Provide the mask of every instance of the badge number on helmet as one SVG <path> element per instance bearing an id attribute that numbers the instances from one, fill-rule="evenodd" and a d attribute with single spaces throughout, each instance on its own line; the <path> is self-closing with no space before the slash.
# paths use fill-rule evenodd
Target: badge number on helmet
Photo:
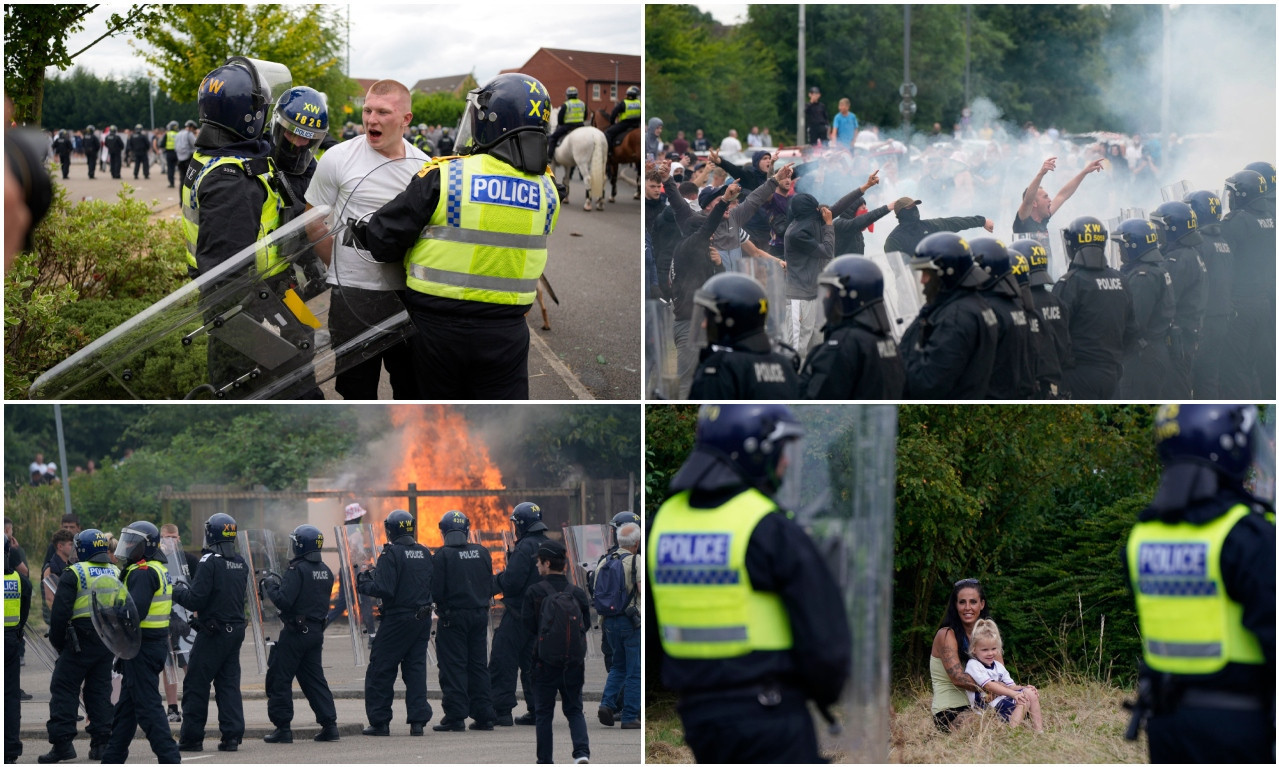
<path id="1" fill-rule="evenodd" d="M 237 527 L 235 523 L 228 524 L 223 524 L 222 537 L 228 539 L 234 539 L 237 535 Z"/>
<path id="2" fill-rule="evenodd" d="M 1084 231 L 1078 235 L 1078 244 L 1099 243 L 1104 243 L 1106 240 L 1106 236 L 1100 224 L 1093 224 L 1089 223 L 1084 225 Z"/>

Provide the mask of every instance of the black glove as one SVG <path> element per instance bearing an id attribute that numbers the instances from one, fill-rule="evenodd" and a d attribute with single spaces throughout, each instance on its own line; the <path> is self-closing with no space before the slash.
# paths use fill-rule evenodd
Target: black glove
<path id="1" fill-rule="evenodd" d="M 374 580 L 373 569 L 358 571 L 355 579 L 357 584 L 369 583 Z"/>

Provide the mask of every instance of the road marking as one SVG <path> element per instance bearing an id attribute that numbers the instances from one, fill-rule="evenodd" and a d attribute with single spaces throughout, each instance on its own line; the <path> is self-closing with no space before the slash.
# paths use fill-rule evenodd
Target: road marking
<path id="1" fill-rule="evenodd" d="M 530 337 L 533 346 L 552 369 L 580 400 L 595 400 L 591 394 L 572 373 L 536 332 L 530 329 Z"/>

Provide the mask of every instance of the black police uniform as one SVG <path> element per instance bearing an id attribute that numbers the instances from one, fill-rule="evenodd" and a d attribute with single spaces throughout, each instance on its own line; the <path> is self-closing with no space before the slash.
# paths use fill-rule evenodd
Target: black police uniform
<path id="1" fill-rule="evenodd" d="M 211 683 L 215 690 L 222 743 L 240 743 L 245 727 L 241 690 L 240 650 L 245 636 L 245 603 L 250 575 L 249 567 L 238 553 L 229 558 L 205 549 L 190 587 L 176 586 L 173 595 L 174 602 L 197 613 L 199 628 L 191 651 L 183 684 L 182 705 L 183 718 L 180 739 L 183 744 L 201 744 L 205 735 Z"/>
<path id="2" fill-rule="evenodd" d="M 69 175 L 72 150 L 73 146 L 70 138 L 60 135 L 53 140 L 52 151 L 58 155 L 63 178 L 68 179 Z"/>
<path id="3" fill-rule="evenodd" d="M 1202 675 L 1161 675 L 1141 664 L 1140 675 L 1152 682 L 1153 711 L 1147 725 L 1151 763 L 1274 763 L 1275 721 L 1276 525 L 1254 510 L 1235 524 L 1222 543 L 1219 566 L 1228 597 L 1242 606 L 1242 625 L 1258 637 L 1266 661 L 1262 666 L 1229 662 L 1218 673 Z M 1140 514 L 1139 521 L 1160 520 L 1206 525 L 1239 504 L 1252 504 L 1252 500 L 1230 489 L 1220 489 L 1214 497 L 1195 499 L 1160 498 Z M 1125 581 L 1130 582 L 1126 547 L 1119 548 Z"/>
<path id="4" fill-rule="evenodd" d="M 714 345 L 701 351 L 702 359 L 696 371 L 689 395 L 691 399 L 722 400 L 789 400 L 798 397 L 799 384 L 793 359 L 774 351 L 766 331 L 762 328 L 736 341 L 731 347 Z"/>
<path id="5" fill-rule="evenodd" d="M 362 575 L 356 592 L 382 599 L 381 623 L 372 644 L 368 668 L 365 677 L 365 704 L 367 720 L 375 728 L 386 727 L 392 719 L 393 686 L 398 672 L 402 672 L 406 688 L 407 722 L 411 725 L 423 725 L 432 719 L 432 708 L 427 700 L 426 659 L 431 626 L 430 610 L 433 567 L 431 552 L 408 535 L 401 535 L 383 548 L 371 578 Z"/>
<path id="6" fill-rule="evenodd" d="M 1168 381 L 1167 398 L 1190 398 L 1193 362 L 1199 346 L 1208 293 L 1208 281 L 1205 265 L 1193 245 L 1203 240 L 1193 233 L 1178 242 L 1161 249 L 1164 257 L 1164 267 L 1171 279 L 1172 294 L 1175 301 L 1173 328 L 1169 352 L 1172 375 Z"/>
<path id="7" fill-rule="evenodd" d="M 104 142 L 108 153 L 110 173 L 113 179 L 120 179 L 122 167 L 122 155 L 125 147 L 123 139 L 118 132 L 113 132 L 107 136 Z"/>
<path id="8" fill-rule="evenodd" d="M 543 579 L 537 570 L 536 559 L 538 547 L 547 539 L 543 530 L 528 532 L 519 540 L 507 559 L 505 570 L 495 575 L 492 593 L 501 593 L 504 609 L 500 624 L 494 632 L 489 667 L 490 680 L 494 709 L 499 721 L 509 718 L 517 702 L 515 693 L 517 672 L 530 717 L 535 716 L 536 708 L 531 676 L 535 634 L 528 631 L 520 617 L 527 588 Z"/>
<path id="9" fill-rule="evenodd" d="M 117 667 L 122 676 L 121 692 L 114 710 L 110 736 L 102 756 L 102 763 L 123 764 L 127 760 L 130 744 L 138 728 L 142 729 L 159 763 L 180 763 L 180 753 L 174 741 L 159 689 L 159 679 L 169 654 L 169 632 L 167 628 L 140 628 L 141 642 L 139 654 L 130 660 L 117 660 Z M 160 588 L 163 575 L 144 560 L 124 569 L 123 580 L 140 616 L 148 616 L 153 597 Z"/>
<path id="10" fill-rule="evenodd" d="M 1264 199 L 1246 208 L 1231 210 L 1222 223 L 1222 234 L 1229 245 L 1235 263 L 1232 295 L 1235 317 L 1228 332 L 1229 342 L 1228 363 L 1222 371 L 1222 397 L 1233 399 L 1273 399 L 1275 395 L 1275 311 L 1276 251 L 1275 214 L 1264 207 Z"/>
<path id="11" fill-rule="evenodd" d="M 1160 399 L 1169 396 L 1166 389 L 1172 370 L 1172 363 L 1169 353 L 1168 339 L 1175 312 L 1175 300 L 1171 278 L 1156 255 L 1153 261 L 1137 261 L 1124 265 L 1122 272 L 1125 288 L 1132 300 L 1133 321 L 1138 329 L 1136 334 L 1127 338 L 1123 363 L 1123 372 L 1119 382 L 1118 394 L 1121 399 Z"/>
<path id="12" fill-rule="evenodd" d="M 1063 360 L 1063 380 L 1073 399 L 1107 399 L 1115 396 L 1123 354 L 1125 335 L 1133 328 L 1132 301 L 1123 284 L 1123 279 L 1119 272 L 1108 266 L 1089 268 L 1074 264 L 1054 286 L 1053 293 L 1065 310 L 1072 352 L 1070 361 Z"/>
<path id="13" fill-rule="evenodd" d="M 811 351 L 799 376 L 799 393 L 804 399 L 874 399 L 897 400 L 902 398 L 905 385 L 905 371 L 895 341 L 890 335 L 873 331 L 860 324 L 854 316 L 833 327 L 828 324 L 823 330 L 824 341 Z"/>
<path id="14" fill-rule="evenodd" d="M 139 170 L 143 170 L 144 178 L 149 179 L 149 169 L 148 154 L 151 146 L 149 138 L 143 132 L 137 132 L 129 138 L 127 147 L 133 159 L 133 170 L 135 181 L 138 177 Z"/>
<path id="15" fill-rule="evenodd" d="M 999 400 L 1030 399 L 1035 391 L 1035 379 L 1032 363 L 1034 353 L 1032 347 L 1031 326 L 1019 298 L 1013 298 L 1000 290 L 1005 287 L 998 285 L 992 289 L 980 291 L 980 295 L 996 315 L 998 322 L 998 340 L 994 365 L 986 397 Z"/>
<path id="16" fill-rule="evenodd" d="M 454 724 L 459 727 L 469 715 L 481 729 L 491 727 L 495 719 L 487 660 L 487 647 L 490 599 L 492 594 L 492 564 L 490 552 L 482 545 L 464 542 L 442 546 L 435 552 L 433 590 L 438 620 L 436 643 L 440 687 L 443 695 L 444 718 L 440 726 Z"/>
<path id="17" fill-rule="evenodd" d="M 101 148 L 101 141 L 96 132 L 84 136 L 83 146 L 88 165 L 88 177 L 93 180 L 98 164 L 98 158 Z"/>
<path id="18" fill-rule="evenodd" d="M 1069 395 L 1064 386 L 1062 369 L 1071 358 L 1071 351 L 1067 311 L 1058 298 L 1044 284 L 1029 287 L 1034 315 L 1033 321 L 1038 323 L 1039 332 L 1034 335 L 1036 343 L 1036 377 L 1039 384 L 1039 394 L 1041 398 L 1065 398 Z"/>
<path id="19" fill-rule="evenodd" d="M 555 666 L 534 657 L 532 675 L 533 689 L 536 702 L 536 750 L 538 763 L 553 763 L 553 720 L 556 696 L 560 696 L 561 708 L 569 724 L 573 758 L 589 758 L 589 736 L 583 712 L 583 694 L 585 664 L 570 663 L 564 666 Z M 527 632 L 535 638 L 538 634 L 543 601 L 553 594 L 566 591 L 574 597 L 581 612 L 583 631 L 590 625 L 590 603 L 586 594 L 580 587 L 570 584 L 563 573 L 551 572 L 543 579 L 529 587 L 525 594 L 520 617 Z"/>
<path id="20" fill-rule="evenodd" d="M 1203 325 L 1192 371 L 1193 391 L 1198 399 L 1211 401 L 1221 397 L 1220 381 L 1226 350 L 1229 344 L 1228 327 L 1233 314 L 1232 295 L 1234 266 L 1229 244 L 1222 235 L 1220 221 L 1200 226 L 1201 241 L 1196 247 L 1206 270 L 1207 290 Z"/>
<path id="21" fill-rule="evenodd" d="M 295 676 L 315 716 L 317 723 L 326 728 L 336 724 L 337 715 L 332 694 L 323 671 L 322 657 L 326 619 L 334 578 L 332 571 L 326 564 L 299 557 L 292 560 L 281 579 L 266 581 L 262 589 L 279 610 L 284 624 L 277 642 L 271 650 L 265 684 L 268 699 L 267 714 L 271 722 L 279 729 L 290 729 L 294 713 L 291 683 Z"/>
<path id="22" fill-rule="evenodd" d="M 25 577 L 19 576 L 17 580 L 19 587 L 19 602 L 18 623 L 14 626 L 4 626 L 5 650 L 4 682 L 5 690 L 4 763 L 14 763 L 23 752 L 23 746 L 20 735 L 21 709 L 20 650 L 22 633 L 29 615 L 32 587 Z M 15 572 L 16 557 L 11 553 L 4 563 L 5 575 Z M 6 599 L 12 598 L 12 594 L 6 594 Z"/>
<path id="23" fill-rule="evenodd" d="M 986 397 L 995 363 L 998 341 L 998 317 L 983 298 L 971 289 L 958 288 L 941 292 L 932 303 L 925 305 L 904 334 L 900 346 L 906 377 L 906 397 L 913 399 L 981 399 Z"/>
<path id="24" fill-rule="evenodd" d="M 88 617 L 72 618 L 73 606 L 82 589 L 90 589 L 90 584 L 82 581 L 75 569 L 69 567 L 61 574 L 51 610 L 49 626 L 49 641 L 59 653 L 50 682 L 49 719 L 47 723 L 48 741 L 53 744 L 69 743 L 76 737 L 79 701 L 82 694 L 87 720 L 86 730 L 90 736 L 91 749 L 104 745 L 110 736 L 112 711 L 110 698 L 112 690 L 111 673 L 113 654 L 102 642 Z M 106 567 L 90 561 L 81 566 Z"/>

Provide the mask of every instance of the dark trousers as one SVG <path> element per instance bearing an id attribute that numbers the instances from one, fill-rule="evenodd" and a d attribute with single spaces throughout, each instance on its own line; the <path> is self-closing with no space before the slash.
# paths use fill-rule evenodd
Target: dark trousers
<path id="1" fill-rule="evenodd" d="M 65 155 L 59 155 L 59 164 L 62 172 L 62 176 L 65 180 L 69 178 L 70 163 L 71 159 L 69 154 Z"/>
<path id="2" fill-rule="evenodd" d="M 561 667 L 548 666 L 538 663 L 533 668 L 533 691 L 537 705 L 535 714 L 537 763 L 553 763 L 553 727 L 552 723 L 557 692 L 560 697 L 562 710 L 568 721 L 573 748 L 572 755 L 575 759 L 579 757 L 589 757 L 589 738 L 583 710 L 584 665 Z"/>
<path id="3" fill-rule="evenodd" d="M 181 184 L 185 178 L 191 161 L 191 157 L 186 159 L 177 161 L 177 173 L 178 183 Z"/>
<path id="4" fill-rule="evenodd" d="M 79 699 L 82 691 L 88 721 L 87 730 L 93 743 L 105 743 L 111 732 L 112 709 L 110 698 L 112 689 L 111 670 L 113 655 L 98 639 L 91 629 L 79 632 L 80 652 L 76 653 L 68 643 L 57 658 L 50 682 L 49 718 L 47 722 L 48 741 L 57 744 L 74 740 L 78 729 Z"/>
<path id="5" fill-rule="evenodd" d="M 198 742 L 204 739 L 209 706 L 210 684 L 214 686 L 218 710 L 219 730 L 223 741 L 242 740 L 245 727 L 240 687 L 241 677 L 239 654 L 245 635 L 245 624 L 231 625 L 231 631 L 202 628 L 197 634 L 191 651 L 183 684 L 181 742 Z"/>
<path id="6" fill-rule="evenodd" d="M 430 634 L 430 619 L 418 620 L 411 615 L 392 615 L 384 618 L 373 641 L 365 681 L 365 701 L 366 715 L 371 726 L 388 725 L 392 718 L 393 685 L 398 670 L 402 676 L 406 689 L 407 723 L 428 723 L 432 717 L 432 709 L 427 699 L 426 670 L 426 655 Z"/>
<path id="7" fill-rule="evenodd" d="M 5 696 L 4 745 L 4 762 L 13 764 L 23 752 L 23 746 L 20 736 L 21 709 L 20 692 L 19 634 L 17 628 L 6 628 L 4 632 L 5 652 L 4 678 Z"/>
<path id="8" fill-rule="evenodd" d="M 536 638 L 524 625 L 520 615 L 520 605 L 507 602 L 500 624 L 494 632 L 489 671 L 494 709 L 498 715 L 509 714 L 517 703 L 515 692 L 517 674 L 520 680 L 526 704 L 531 713 L 536 713 L 536 705 L 531 683 L 532 655 Z"/>
<path id="9" fill-rule="evenodd" d="M 91 179 L 95 177 L 95 173 L 98 165 L 98 152 L 93 152 L 91 153 L 86 153 L 88 168 L 88 177 Z"/>
<path id="10" fill-rule="evenodd" d="M 278 728 L 289 728 L 293 719 L 294 711 L 291 682 L 296 678 L 319 724 L 323 726 L 335 724 L 337 719 L 334 701 L 322 668 L 323 629 L 318 623 L 308 622 L 306 634 L 286 624 L 270 654 L 265 682 L 268 718 Z"/>
<path id="11" fill-rule="evenodd" d="M 422 398 L 445 400 L 474 399 L 528 400 L 529 334 L 525 317 L 502 320 L 481 320 L 465 317 L 447 317 L 411 311 L 411 316 L 418 333 L 411 339 L 414 365 Z"/>
<path id="12" fill-rule="evenodd" d="M 821 763 L 814 726 L 802 694 L 786 690 L 777 706 L 763 706 L 755 693 L 718 697 L 706 695 L 682 699 L 677 708 L 683 724 L 685 740 L 699 763 Z"/>
<path id="13" fill-rule="evenodd" d="M 134 659 L 118 661 L 123 679 L 120 696 L 115 708 L 110 737 L 104 752 L 102 762 L 106 764 L 123 764 L 128 757 L 130 744 L 138 727 L 141 727 L 160 763 L 180 763 L 180 753 L 173 738 L 159 689 L 159 678 L 168 655 L 168 643 L 166 638 L 153 639 L 147 638 L 142 641 L 139 653 Z"/>
<path id="14" fill-rule="evenodd" d="M 446 721 L 459 722 L 469 717 L 482 724 L 495 720 L 487 662 L 488 608 L 448 610 L 447 618 L 441 617 L 436 632 L 436 648 L 440 686 L 443 694 L 443 708 Z"/>
<path id="15" fill-rule="evenodd" d="M 386 367 L 395 400 L 420 399 L 412 361 L 412 354 L 408 342 L 402 342 L 357 363 L 347 357 L 337 361 L 339 371 L 335 378 L 335 389 L 345 400 L 377 400 L 382 366 Z M 372 325 L 396 314 L 405 308 L 396 291 L 376 291 L 338 286 L 331 289 L 328 319 L 332 346 L 336 348 L 367 330 Z"/>
<path id="16" fill-rule="evenodd" d="M 617 141 L 624 137 L 630 130 L 640 128 L 639 120 L 635 119 L 621 121 L 610 126 L 605 129 L 605 134 L 607 141 L 607 146 L 611 149 Z"/>
<path id="17" fill-rule="evenodd" d="M 140 168 L 142 170 L 146 179 L 149 179 L 149 166 L 145 153 L 140 156 L 135 156 L 133 168 L 134 178 L 137 180 Z"/>
<path id="18" fill-rule="evenodd" d="M 1175 374 L 1167 346 L 1162 339 L 1152 339 L 1145 348 L 1136 348 L 1126 351 L 1123 362 L 1123 372 L 1118 385 L 1118 397 L 1124 401 L 1159 399 L 1175 396 Z"/>
<path id="19" fill-rule="evenodd" d="M 1181 706 L 1170 713 L 1152 716 L 1148 721 L 1147 728 L 1151 763 L 1190 763 L 1217 764 L 1274 762 L 1274 719 L 1260 709 L 1253 711 L 1229 711 L 1188 706 Z"/>
<path id="20" fill-rule="evenodd" d="M 1068 370 L 1063 370 L 1063 381 L 1074 400 L 1098 400 L 1115 398 L 1120 371 L 1108 366 L 1093 367 L 1085 365 L 1079 365 Z"/>
<path id="21" fill-rule="evenodd" d="M 1275 398 L 1275 356 L 1276 352 L 1275 307 L 1273 300 L 1238 300 L 1233 304 L 1237 313 L 1230 325 L 1225 361 L 1221 374 L 1221 398 L 1232 399 L 1269 400 Z"/>
<path id="22" fill-rule="evenodd" d="M 629 618 L 624 615 L 604 617 L 604 622 L 608 632 L 607 636 L 612 648 L 612 666 L 609 671 L 602 697 L 602 704 L 621 712 L 621 722 L 639 721 L 640 657 L 640 631 L 634 627 Z M 625 702 L 619 707 L 619 700 Z"/>
<path id="23" fill-rule="evenodd" d="M 1228 319 L 1225 315 L 1211 315 L 1205 317 L 1198 350 L 1194 359 L 1193 372 L 1193 391 L 1196 398 L 1202 400 L 1214 400 L 1220 398 L 1220 377 L 1226 349 L 1229 342 L 1227 337 Z"/>
<path id="24" fill-rule="evenodd" d="M 122 159 L 121 154 L 117 153 L 109 153 L 109 166 L 112 179 L 121 179 Z"/>
<path id="25" fill-rule="evenodd" d="M 175 175 L 178 165 L 177 155 L 175 150 L 165 150 L 166 164 L 166 169 L 169 187 L 174 187 L 175 183 Z"/>

